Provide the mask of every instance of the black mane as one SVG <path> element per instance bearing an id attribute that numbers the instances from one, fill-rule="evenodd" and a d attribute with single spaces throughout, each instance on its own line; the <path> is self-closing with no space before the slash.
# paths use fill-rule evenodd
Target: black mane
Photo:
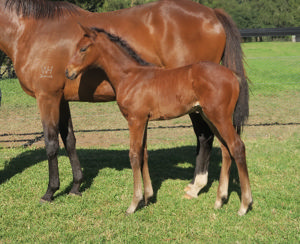
<path id="1" fill-rule="evenodd" d="M 45 0 L 6 0 L 5 5 L 5 7 L 11 10 L 12 11 L 16 11 L 17 15 L 21 15 L 24 17 L 32 17 L 36 19 L 45 18 L 52 18 L 62 16 L 63 13 L 67 12 L 69 15 L 78 13 L 79 7 L 67 2 L 53 2 Z"/>
<path id="2" fill-rule="evenodd" d="M 120 37 L 107 32 L 103 29 L 98 29 L 100 28 L 93 27 L 92 30 L 94 30 L 99 33 L 105 33 L 111 41 L 116 43 L 122 48 L 123 48 L 126 53 L 131 57 L 139 64 L 143 66 L 151 66 L 153 65 L 144 60 L 131 48 L 127 42 Z"/>

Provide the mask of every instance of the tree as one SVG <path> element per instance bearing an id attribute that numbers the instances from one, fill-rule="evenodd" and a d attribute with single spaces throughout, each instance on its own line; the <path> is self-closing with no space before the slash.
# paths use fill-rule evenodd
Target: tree
<path id="1" fill-rule="evenodd" d="M 207 6 L 214 8 L 222 8 L 228 13 L 229 13 L 234 20 L 240 29 L 253 28 L 282 27 L 295 27 L 300 26 L 300 4 L 299 0 L 263 0 L 265 1 L 257 0 L 225 0 L 227 1 L 219 0 L 199 0 L 197 1 Z"/>
<path id="2" fill-rule="evenodd" d="M 105 0 L 73 0 L 68 0 L 68 2 L 72 3 L 86 10 L 93 12 L 100 12 L 101 9 L 105 1 Z"/>
<path id="3" fill-rule="evenodd" d="M 101 12 L 113 11 L 115 10 L 127 8 L 143 4 L 154 1 L 156 0 L 104 0 L 104 3 L 101 9 Z"/>

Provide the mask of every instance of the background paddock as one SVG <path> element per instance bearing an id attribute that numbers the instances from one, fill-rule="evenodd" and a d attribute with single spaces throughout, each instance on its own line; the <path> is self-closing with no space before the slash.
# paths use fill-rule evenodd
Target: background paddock
<path id="1" fill-rule="evenodd" d="M 209 182 L 197 199 L 189 201 L 183 199 L 183 189 L 193 176 L 196 140 L 188 116 L 174 120 L 149 123 L 148 143 L 150 172 L 156 197 L 155 203 L 128 217 L 124 217 L 124 210 L 131 200 L 132 185 L 132 174 L 128 157 L 129 139 L 126 120 L 122 117 L 115 103 L 71 103 L 71 108 L 78 150 L 85 178 L 81 188 L 84 194 L 82 198 L 68 196 L 72 180 L 71 169 L 64 150 L 60 151 L 59 161 L 61 181 L 61 188 L 55 195 L 53 204 L 39 205 L 39 198 L 46 186 L 48 175 L 41 124 L 35 100 L 24 93 L 16 80 L 1 80 L 2 103 L 0 113 L 0 242 L 22 241 L 26 242 L 52 240 L 56 242 L 74 241 L 79 242 L 87 241 L 138 242 L 205 242 L 272 242 L 291 243 L 299 241 L 300 189 L 299 185 L 300 175 L 300 43 L 247 43 L 243 45 L 247 63 L 247 71 L 251 80 L 250 117 L 243 135 L 247 151 L 247 161 L 254 202 L 253 210 L 241 218 L 234 214 L 239 204 L 240 191 L 236 167 L 233 164 L 229 190 L 229 204 L 217 211 L 212 208 L 215 198 L 220 170 L 221 154 L 218 143 L 215 142 L 209 170 Z"/>

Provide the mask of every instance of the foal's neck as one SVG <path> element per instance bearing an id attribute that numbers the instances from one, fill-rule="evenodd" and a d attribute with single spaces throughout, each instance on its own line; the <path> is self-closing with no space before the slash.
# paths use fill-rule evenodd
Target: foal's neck
<path id="1" fill-rule="evenodd" d="M 122 47 L 110 40 L 106 33 L 99 33 L 97 39 L 97 46 L 99 54 L 98 63 L 99 66 L 104 69 L 113 87 L 117 89 L 120 83 L 125 79 L 127 75 L 132 69 L 141 67 L 142 65 L 139 64 L 131 57 L 124 51 Z"/>

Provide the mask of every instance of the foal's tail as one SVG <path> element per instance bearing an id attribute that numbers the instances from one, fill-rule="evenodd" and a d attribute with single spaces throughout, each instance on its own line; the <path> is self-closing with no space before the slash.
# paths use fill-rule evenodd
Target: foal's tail
<path id="1" fill-rule="evenodd" d="M 233 124 L 237 131 L 239 135 L 240 134 L 244 125 L 248 118 L 249 114 L 249 96 L 248 77 L 246 76 L 244 67 L 243 63 L 244 59 L 244 55 L 241 46 L 241 39 L 239 30 L 234 22 L 229 15 L 220 9 L 214 9 L 215 13 L 217 17 L 222 24 L 226 34 L 226 44 L 222 59 L 222 64 L 237 73 L 241 79 L 240 86 L 240 92 L 238 100 L 235 109 L 233 117 Z"/>

